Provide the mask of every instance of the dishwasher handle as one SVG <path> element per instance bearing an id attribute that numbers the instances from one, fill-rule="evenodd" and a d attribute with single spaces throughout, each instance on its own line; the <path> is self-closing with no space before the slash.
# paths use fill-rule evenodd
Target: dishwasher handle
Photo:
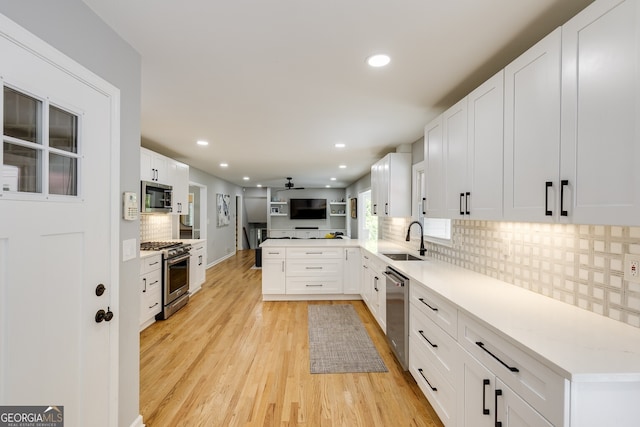
<path id="1" fill-rule="evenodd" d="M 404 287 L 406 282 L 408 282 L 409 279 L 401 275 L 394 270 L 387 268 L 387 269 L 384 273 L 387 277 L 388 279 L 392 281 L 394 285 L 400 287 Z"/>

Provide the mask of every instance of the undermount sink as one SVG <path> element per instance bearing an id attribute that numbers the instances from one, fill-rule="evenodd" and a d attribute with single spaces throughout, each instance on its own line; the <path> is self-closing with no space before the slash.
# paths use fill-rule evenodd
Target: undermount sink
<path id="1" fill-rule="evenodd" d="M 381 255 L 383 255 L 393 260 L 398 261 L 422 261 L 423 259 L 407 253 L 384 253 Z"/>

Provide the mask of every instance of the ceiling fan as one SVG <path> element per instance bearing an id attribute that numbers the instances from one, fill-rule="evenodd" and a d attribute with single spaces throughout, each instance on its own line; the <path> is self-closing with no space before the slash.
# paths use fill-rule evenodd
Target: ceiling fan
<path id="1" fill-rule="evenodd" d="M 292 181 L 292 177 L 287 177 L 287 182 L 285 183 L 285 187 L 287 190 L 294 189 L 304 189 L 304 187 L 295 187 L 295 185 Z"/>

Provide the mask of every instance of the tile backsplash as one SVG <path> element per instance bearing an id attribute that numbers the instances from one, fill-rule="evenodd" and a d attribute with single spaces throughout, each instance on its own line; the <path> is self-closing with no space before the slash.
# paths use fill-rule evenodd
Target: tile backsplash
<path id="1" fill-rule="evenodd" d="M 162 241 L 172 239 L 172 215 L 152 215 L 146 214 L 140 216 L 140 242 L 153 241 Z"/>
<path id="2" fill-rule="evenodd" d="M 524 223 L 469 220 L 452 220 L 452 246 L 426 243 L 430 255 L 434 258 L 504 281 L 640 328 L 640 284 L 623 280 L 623 262 L 625 253 L 640 254 L 640 227 L 589 225 Z M 410 219 L 393 218 L 380 220 L 381 238 L 393 241 L 411 249 L 419 248 L 419 233 L 412 233 L 411 243 L 405 241 L 406 232 Z"/>

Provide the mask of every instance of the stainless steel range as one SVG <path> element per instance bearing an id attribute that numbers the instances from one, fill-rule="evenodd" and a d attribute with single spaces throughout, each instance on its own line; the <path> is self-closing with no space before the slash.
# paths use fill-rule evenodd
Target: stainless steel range
<path id="1" fill-rule="evenodd" d="M 156 316 L 157 321 L 166 319 L 188 303 L 189 297 L 189 271 L 190 253 L 191 245 L 178 242 L 145 242 L 141 244 L 141 250 L 162 251 L 163 269 L 162 279 L 163 284 L 162 301 L 163 307 L 162 311 Z"/>

